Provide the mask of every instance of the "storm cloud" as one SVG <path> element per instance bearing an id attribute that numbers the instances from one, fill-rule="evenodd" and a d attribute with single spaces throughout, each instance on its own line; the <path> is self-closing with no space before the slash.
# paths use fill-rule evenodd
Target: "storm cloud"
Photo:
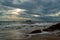
<path id="1" fill-rule="evenodd" d="M 30 18 L 32 20 L 36 21 L 36 20 L 40 21 L 44 20 L 42 21 L 49 21 L 47 20 L 52 21 L 59 21 L 60 19 L 60 0 L 0 0 L 0 10 L 1 8 L 0 13 L 1 15 L 0 16 L 6 15 L 4 13 L 5 10 L 8 10 L 6 12 L 9 10 L 18 8 L 21 9 L 28 10 L 21 13 L 22 14 L 18 13 L 20 14 L 15 16 L 17 17 L 20 18 L 18 17 Z M 1 13 L 1 11 L 2 11 L 2 12 Z M 36 17 L 36 15 L 37 15 L 37 16 Z M 39 15 L 39 16 L 38 17 L 38 15 Z"/>

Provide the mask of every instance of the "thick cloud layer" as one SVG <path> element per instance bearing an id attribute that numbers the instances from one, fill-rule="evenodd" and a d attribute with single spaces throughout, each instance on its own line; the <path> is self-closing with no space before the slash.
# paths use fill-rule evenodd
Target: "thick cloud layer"
<path id="1" fill-rule="evenodd" d="M 7 15 L 2 12 L 1 12 L 3 9 L 6 13 L 7 11 L 4 10 L 9 10 L 10 10 L 18 8 L 21 9 L 28 10 L 23 12 L 20 14 L 19 12 L 19 15 L 14 15 L 19 18 L 21 18 L 19 17 L 30 18 L 32 20 L 37 21 L 35 20 L 42 21 L 59 21 L 60 19 L 60 0 L 0 0 L 0 9 L 2 8 L 2 10 L 0 10 L 0 14 L 0 16 Z M 20 20 L 21 19 L 19 19 L 19 20 Z"/>

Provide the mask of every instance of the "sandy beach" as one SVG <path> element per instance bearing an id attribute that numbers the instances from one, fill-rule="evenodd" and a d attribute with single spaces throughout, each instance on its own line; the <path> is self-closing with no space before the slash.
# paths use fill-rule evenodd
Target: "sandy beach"
<path id="1" fill-rule="evenodd" d="M 5 39 L 8 40 L 60 40 L 60 36 L 45 36 L 35 35 L 30 38 L 26 39 Z"/>

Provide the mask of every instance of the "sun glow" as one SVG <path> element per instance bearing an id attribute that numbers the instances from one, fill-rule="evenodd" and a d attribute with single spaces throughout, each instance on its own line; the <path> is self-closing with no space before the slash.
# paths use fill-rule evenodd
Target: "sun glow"
<path id="1" fill-rule="evenodd" d="M 17 8 L 17 9 L 8 10 L 8 13 L 7 14 L 19 15 L 20 14 L 25 11 L 27 11 L 25 9 L 21 9 Z"/>
<path id="2" fill-rule="evenodd" d="M 40 17 L 40 15 L 31 15 L 35 17 Z"/>

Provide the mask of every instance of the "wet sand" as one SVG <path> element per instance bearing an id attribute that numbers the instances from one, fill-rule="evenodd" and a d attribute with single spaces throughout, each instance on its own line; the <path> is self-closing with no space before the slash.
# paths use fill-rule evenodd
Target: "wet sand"
<path id="1" fill-rule="evenodd" d="M 60 32 L 57 33 L 55 35 L 53 32 L 52 34 L 48 34 L 48 33 L 47 34 L 36 34 L 36 35 L 31 35 L 31 37 L 27 39 L 16 39 L 16 37 L 14 37 L 13 35 L 18 36 L 19 38 L 21 38 L 21 36 L 19 36 L 19 34 L 14 34 L 17 33 L 17 31 L 8 32 L 6 35 L 5 32 L 1 32 L 1 35 L 0 36 L 2 35 L 2 37 L 4 37 L 4 39 L 3 40 L 60 40 Z M 4 37 L 5 36 L 7 35 L 8 37 Z M 14 39 L 13 38 L 14 37 Z M 3 34 L 2 33 L 3 33 Z M 11 34 L 11 35 L 10 34 Z M 9 36 L 8 35 L 9 35 Z M 12 35 L 12 36 L 11 35 Z M 11 37 L 10 36 L 11 36 Z M 1 40 L 1 39 L 0 40 Z"/>
<path id="2" fill-rule="evenodd" d="M 6 39 L 9 40 L 60 40 L 60 36 L 42 36 L 42 37 L 38 35 L 34 35 L 36 36 L 32 36 L 31 38 L 25 39 Z"/>

